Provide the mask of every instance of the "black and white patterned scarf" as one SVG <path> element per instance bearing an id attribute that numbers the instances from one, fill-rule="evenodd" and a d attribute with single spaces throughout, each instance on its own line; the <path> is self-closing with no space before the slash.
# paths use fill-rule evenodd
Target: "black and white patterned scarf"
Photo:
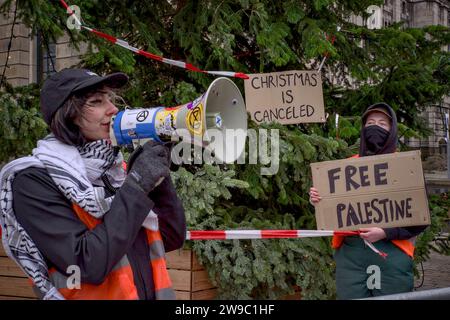
<path id="1" fill-rule="evenodd" d="M 72 202 L 77 204 L 87 212 L 96 218 L 100 218 L 109 210 L 113 197 L 106 198 L 101 177 L 104 172 L 114 188 L 120 187 L 125 179 L 125 173 L 122 167 L 123 156 L 120 152 L 115 154 L 113 148 L 107 140 L 100 140 L 89 143 L 79 148 L 67 145 L 57 140 L 52 134 L 37 143 L 32 156 L 17 159 L 4 166 L 0 173 L 0 220 L 2 231 L 2 239 L 4 248 L 9 257 L 17 263 L 33 282 L 39 292 L 39 296 L 43 299 L 64 299 L 49 280 L 48 268 L 42 255 L 33 241 L 15 218 L 13 207 L 13 200 L 12 183 L 17 173 L 25 168 L 32 167 L 45 168 L 54 182 L 64 195 Z M 153 213 L 151 220 L 155 224 L 156 217 Z"/>

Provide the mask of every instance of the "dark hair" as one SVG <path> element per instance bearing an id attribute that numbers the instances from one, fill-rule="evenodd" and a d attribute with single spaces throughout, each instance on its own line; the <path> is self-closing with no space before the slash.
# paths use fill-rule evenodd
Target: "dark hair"
<path id="1" fill-rule="evenodd" d="M 81 132 L 78 125 L 74 123 L 76 118 L 83 115 L 87 100 L 96 93 L 104 89 L 104 85 L 100 87 L 95 87 L 75 94 L 69 97 L 62 107 L 57 110 L 52 119 L 50 125 L 50 129 L 57 139 L 66 144 L 74 146 L 83 146 L 87 141 Z"/>

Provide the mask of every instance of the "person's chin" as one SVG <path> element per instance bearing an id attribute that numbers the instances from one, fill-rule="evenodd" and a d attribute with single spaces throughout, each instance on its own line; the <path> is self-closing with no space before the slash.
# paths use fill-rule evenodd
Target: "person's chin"
<path id="1" fill-rule="evenodd" d="M 88 140 L 93 141 L 103 140 L 106 139 L 110 139 L 109 134 L 98 134 L 100 135 L 93 136 L 88 139 Z"/>
<path id="2" fill-rule="evenodd" d="M 109 126 L 108 129 L 104 129 L 101 134 L 101 138 L 99 139 L 109 139 L 110 137 L 110 135 Z"/>

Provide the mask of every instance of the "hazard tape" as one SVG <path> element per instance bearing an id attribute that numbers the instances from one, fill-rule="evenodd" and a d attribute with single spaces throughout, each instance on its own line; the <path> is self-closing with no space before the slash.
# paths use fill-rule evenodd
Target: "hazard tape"
<path id="1" fill-rule="evenodd" d="M 381 256 L 381 257 L 386 258 L 388 254 L 384 252 L 380 251 L 370 242 L 365 239 L 364 240 L 365 244 L 376 253 Z"/>
<path id="2" fill-rule="evenodd" d="M 184 62 L 170 59 L 159 56 L 132 46 L 127 42 L 123 40 L 84 25 L 81 22 L 64 0 L 60 0 L 60 2 L 64 7 L 71 17 L 73 14 L 73 16 L 79 26 L 84 29 L 114 44 L 122 47 L 139 55 L 170 65 L 186 69 L 191 71 L 214 75 L 221 76 L 231 77 L 245 79 L 249 79 L 248 75 L 244 73 L 239 72 L 219 71 L 209 71 L 200 69 L 196 67 L 189 63 Z"/>
<path id="3" fill-rule="evenodd" d="M 359 231 L 343 231 L 321 230 L 210 230 L 205 231 L 187 231 L 187 240 L 215 240 L 238 239 L 260 239 L 283 238 L 293 238 L 316 237 L 331 236 L 335 235 L 344 236 L 359 235 Z"/>
<path id="4" fill-rule="evenodd" d="M 361 233 L 358 231 L 344 231 L 322 230 L 194 230 L 190 231 L 187 231 L 186 240 L 227 240 L 236 239 L 240 240 L 249 239 L 270 239 L 293 238 L 321 237 L 328 236 L 357 236 Z M 365 239 L 363 239 L 365 243 L 369 248 L 382 257 L 386 259 L 387 254 L 379 250 L 371 243 Z"/>

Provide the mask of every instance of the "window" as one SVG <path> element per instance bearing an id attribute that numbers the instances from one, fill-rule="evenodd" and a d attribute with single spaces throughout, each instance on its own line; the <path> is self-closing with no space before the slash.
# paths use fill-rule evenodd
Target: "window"
<path id="1" fill-rule="evenodd" d="M 47 38 L 45 38 L 41 32 L 37 32 L 36 56 L 37 60 L 36 63 L 37 67 L 36 68 L 36 73 L 37 71 L 36 78 L 38 83 L 43 81 L 50 75 L 56 72 L 55 67 L 56 69 L 56 44 L 52 42 Z"/>

